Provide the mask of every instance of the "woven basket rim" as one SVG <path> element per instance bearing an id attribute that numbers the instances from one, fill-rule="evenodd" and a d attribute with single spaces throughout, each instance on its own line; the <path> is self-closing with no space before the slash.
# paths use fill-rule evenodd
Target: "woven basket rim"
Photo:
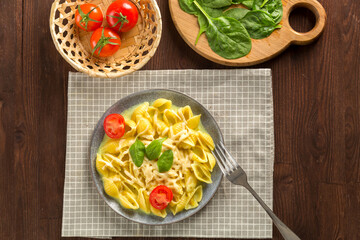
<path id="1" fill-rule="evenodd" d="M 60 0 L 55 0 L 52 5 L 50 14 L 50 18 L 49 23 L 51 36 L 56 49 L 65 60 L 74 68 L 78 71 L 85 73 L 92 77 L 109 78 L 114 78 L 124 76 L 140 69 L 152 58 L 156 51 L 159 45 L 161 39 L 162 31 L 162 18 L 161 13 L 156 0 L 149 0 L 152 2 L 153 8 L 155 12 L 159 19 L 159 23 L 156 29 L 155 33 L 156 37 L 151 49 L 148 54 L 146 58 L 145 58 L 134 66 L 122 72 L 115 72 L 117 73 L 112 72 L 108 73 L 91 70 L 83 67 L 82 65 L 75 62 L 66 55 L 62 50 L 60 44 L 56 39 L 55 26 L 54 22 L 56 10 L 58 9 L 59 4 Z"/>

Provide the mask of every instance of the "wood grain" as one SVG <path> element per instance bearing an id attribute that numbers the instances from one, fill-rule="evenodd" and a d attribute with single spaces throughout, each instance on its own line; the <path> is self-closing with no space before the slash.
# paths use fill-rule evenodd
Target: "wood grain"
<path id="1" fill-rule="evenodd" d="M 169 5 L 171 14 L 174 24 L 184 41 L 199 54 L 212 61 L 220 64 L 232 66 L 250 66 L 264 62 L 279 55 L 283 51 L 291 44 L 306 45 L 312 42 L 320 36 L 324 29 L 327 17 L 324 9 L 318 1 L 314 0 L 282 0 L 283 4 L 283 17 L 280 23 L 282 27 L 274 31 L 269 37 L 262 39 L 252 39 L 252 48 L 249 54 L 241 58 L 235 59 L 226 59 L 216 54 L 210 47 L 205 34 L 202 34 L 196 46 L 195 45 L 196 39 L 199 31 L 199 27 L 197 17 L 186 13 L 180 8 L 178 0 L 169 0 Z M 300 33 L 293 30 L 289 23 L 289 16 L 293 9 L 298 7 L 302 7 L 310 10 L 316 15 L 316 23 L 311 31 L 304 33 Z"/>
<path id="2" fill-rule="evenodd" d="M 351 0 L 335 1 L 319 0 L 328 14 L 328 23 L 321 38 L 313 44 L 306 46 L 291 46 L 277 58 L 255 67 L 268 67 L 272 69 L 273 79 L 275 136 L 276 143 L 274 173 L 274 212 L 304 240 L 355 240 L 360 239 L 360 102 L 360 52 L 359 48 L 360 36 L 360 2 Z M 1 208 L 0 229 L 0 239 L 60 239 L 65 165 L 66 117 L 67 109 L 67 73 L 72 69 L 56 51 L 49 32 L 48 19 L 52 0 L 14 0 L 1 2 L 0 35 L 0 147 L 0 204 Z M 214 63 L 200 56 L 182 40 L 171 20 L 168 1 L 158 1 L 162 13 L 163 25 L 162 39 L 157 52 L 143 69 L 212 69 L 229 68 Z M 290 22 L 297 27 L 310 24 L 306 19 L 296 18 Z M 275 228 L 273 239 L 282 239 Z M 142 238 L 159 240 L 165 238 Z"/>
<path id="3" fill-rule="evenodd" d="M 21 165 L 16 163 L 16 158 L 15 145 L 18 139 L 15 133 L 16 125 L 14 121 L 16 118 L 16 113 L 14 110 L 16 106 L 15 98 L 16 94 L 16 90 L 15 81 L 21 78 L 22 58 L 22 52 L 21 48 L 22 40 L 21 28 L 22 28 L 22 0 L 20 0 L 2 2 L 0 10 L 1 17 L 0 20 L 0 53 L 2 57 L 0 59 L 0 162 L 1 166 L 0 175 L 0 207 L 2 214 L 0 221 L 0 239 L 16 239 L 16 220 L 19 219 L 20 215 L 17 216 L 16 208 L 19 198 L 22 194 L 17 192 L 17 181 L 19 181 L 16 171 Z M 19 18 L 13 18 L 16 14 Z M 19 225 L 22 223 L 19 220 Z"/>

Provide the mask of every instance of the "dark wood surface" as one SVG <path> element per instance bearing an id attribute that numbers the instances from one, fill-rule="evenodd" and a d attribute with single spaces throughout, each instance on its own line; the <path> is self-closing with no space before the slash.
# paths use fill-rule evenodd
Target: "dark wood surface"
<path id="1" fill-rule="evenodd" d="M 328 13 L 328 23 L 324 33 L 318 41 L 308 46 L 293 46 L 272 61 L 254 67 L 267 67 L 273 70 L 273 84 L 276 152 L 274 170 L 274 212 L 303 239 L 346 240 L 360 240 L 360 49 L 360 1 L 350 0 L 320 0 Z M 56 51 L 49 32 L 48 19 L 52 0 L 1 0 L 0 7 L 0 154 L 1 161 L 0 174 L 0 239 L 60 239 L 61 229 L 65 159 L 67 99 L 67 75 L 71 68 Z M 183 42 L 173 25 L 166 0 L 158 0 L 163 18 L 163 36 L 158 50 L 144 69 L 204 69 L 225 67 L 212 63 L 198 55 Z M 297 29 L 310 29 L 312 22 L 308 11 L 298 10 L 290 20 Z M 273 239 L 282 239 L 275 228 Z"/>

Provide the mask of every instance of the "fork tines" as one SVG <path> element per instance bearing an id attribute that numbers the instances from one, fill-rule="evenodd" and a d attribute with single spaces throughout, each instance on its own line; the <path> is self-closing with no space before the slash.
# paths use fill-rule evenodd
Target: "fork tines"
<path id="1" fill-rule="evenodd" d="M 216 157 L 218 161 L 217 161 L 220 168 L 225 175 L 227 175 L 233 172 L 238 169 L 239 165 L 234 159 L 224 146 L 223 142 L 220 141 L 220 143 L 216 145 L 214 150 L 213 152 Z"/>

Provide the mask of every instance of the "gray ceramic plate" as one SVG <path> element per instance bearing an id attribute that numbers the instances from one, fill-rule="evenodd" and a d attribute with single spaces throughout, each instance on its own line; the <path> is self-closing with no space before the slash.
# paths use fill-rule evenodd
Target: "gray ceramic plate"
<path id="1" fill-rule="evenodd" d="M 105 133 L 103 129 L 103 122 L 106 116 L 113 113 L 120 113 L 133 106 L 145 102 L 151 102 L 159 98 L 164 98 L 169 99 L 177 106 L 184 106 L 189 105 L 195 114 L 201 114 L 201 122 L 205 128 L 212 137 L 215 143 L 223 139 L 222 134 L 216 122 L 209 112 L 198 102 L 190 97 L 179 92 L 168 90 L 157 90 L 148 90 L 132 94 L 122 99 L 109 108 L 98 122 L 92 135 L 90 149 L 90 158 L 91 172 L 97 189 L 100 195 L 104 200 L 115 212 L 124 217 L 135 222 L 150 225 L 159 225 L 168 224 L 180 221 L 194 214 L 203 208 L 210 200 L 213 197 L 219 186 L 223 175 L 217 164 L 212 173 L 212 184 L 203 184 L 203 197 L 198 207 L 190 210 L 185 210 L 174 216 L 169 212 L 165 219 L 152 215 L 148 215 L 139 211 L 129 210 L 124 208 L 115 200 L 107 195 L 104 190 L 101 178 L 95 167 L 96 154 Z"/>

